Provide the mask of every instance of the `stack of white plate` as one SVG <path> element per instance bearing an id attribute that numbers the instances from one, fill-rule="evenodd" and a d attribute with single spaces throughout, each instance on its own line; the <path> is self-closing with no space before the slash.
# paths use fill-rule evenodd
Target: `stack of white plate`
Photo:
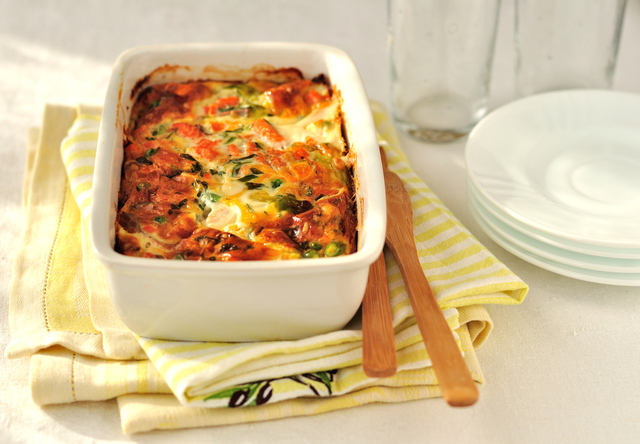
<path id="1" fill-rule="evenodd" d="M 640 286 L 640 95 L 613 91 L 587 90 L 572 90 L 535 95 L 509 104 L 493 112 L 480 122 L 469 136 L 466 151 L 469 205 L 476 220 L 489 237 L 508 251 L 531 263 L 559 274 L 587 281 L 615 285 Z"/>

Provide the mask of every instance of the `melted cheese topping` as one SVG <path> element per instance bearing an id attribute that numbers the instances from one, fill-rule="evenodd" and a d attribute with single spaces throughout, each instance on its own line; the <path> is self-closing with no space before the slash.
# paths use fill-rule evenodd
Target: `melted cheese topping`
<path id="1" fill-rule="evenodd" d="M 154 85 L 144 90 L 134 105 L 130 124 L 125 132 L 124 160 L 117 223 L 116 249 L 123 254 L 158 258 L 204 260 L 252 260 L 334 256 L 355 252 L 356 222 L 350 168 L 343 137 L 339 99 L 324 82 L 307 80 L 297 77 L 281 84 L 263 80 L 240 83 L 205 81 Z"/>

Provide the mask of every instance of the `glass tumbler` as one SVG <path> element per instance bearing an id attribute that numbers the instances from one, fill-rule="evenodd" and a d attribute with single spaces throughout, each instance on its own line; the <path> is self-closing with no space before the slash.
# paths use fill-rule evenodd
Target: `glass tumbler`
<path id="1" fill-rule="evenodd" d="M 398 128 L 419 139 L 431 142 L 448 142 L 466 135 L 487 112 L 490 76 L 494 50 L 500 0 L 388 0 L 388 27 L 391 80 L 392 114 Z"/>
<path id="2" fill-rule="evenodd" d="M 521 97 L 547 91 L 575 88 L 610 88 L 616 63 L 626 0 L 516 0 L 515 5 L 516 84 L 516 96 Z"/>

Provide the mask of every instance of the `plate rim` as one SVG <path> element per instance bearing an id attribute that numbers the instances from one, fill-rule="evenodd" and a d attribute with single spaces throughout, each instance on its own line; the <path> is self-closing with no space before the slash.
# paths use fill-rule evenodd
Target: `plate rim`
<path id="1" fill-rule="evenodd" d="M 623 280 L 617 280 L 612 278 L 596 276 L 581 273 L 581 271 L 589 272 L 591 270 L 584 270 L 574 271 L 573 269 L 580 268 L 557 263 L 559 266 L 550 263 L 542 258 L 536 257 L 533 253 L 523 252 L 521 248 L 511 244 L 492 230 L 487 228 L 483 220 L 477 215 L 473 209 L 470 209 L 472 215 L 480 227 L 487 235 L 490 238 L 500 246 L 510 253 L 529 263 L 551 272 L 567 277 L 587 282 L 609 285 L 635 287 L 640 286 L 640 279 L 627 281 Z M 628 273 L 614 273 L 617 275 L 624 275 Z M 571 267 L 572 269 L 566 269 L 565 267 Z M 608 273 L 601 271 L 597 273 Z"/>
<path id="2" fill-rule="evenodd" d="M 482 212 L 487 209 L 470 194 L 470 204 L 476 212 L 479 217 L 493 230 L 499 234 L 507 241 L 514 245 L 540 257 L 546 259 L 566 265 L 589 270 L 620 274 L 640 274 L 640 265 L 629 267 L 625 267 L 610 265 L 600 265 L 592 263 L 584 262 L 574 259 L 559 256 L 551 252 L 543 250 L 532 244 L 527 243 L 528 239 L 518 239 L 498 226 L 493 223 L 495 222 L 485 217 L 490 215 Z M 525 234 L 514 229 L 515 231 L 527 238 Z M 599 258 L 595 256 L 576 253 L 582 256 L 589 256 Z M 617 259 L 599 256 L 600 259 Z M 550 246 L 561 251 L 561 248 Z M 537 241 L 539 244 L 544 242 Z"/>
<path id="3" fill-rule="evenodd" d="M 482 207 L 499 220 L 514 229 L 525 235 L 548 245 L 577 253 L 606 258 L 625 259 L 630 259 L 635 260 L 640 259 L 640 249 L 626 249 L 615 247 L 609 247 L 597 245 L 586 244 L 567 239 L 560 238 L 552 234 L 548 234 L 543 232 L 537 232 L 535 227 L 531 227 L 514 218 L 509 215 L 493 205 L 491 201 L 486 200 L 472 183 L 468 180 L 468 193 L 472 193 L 476 201 L 482 204 Z M 566 241 L 576 243 L 567 245 Z M 598 250 L 591 249 L 598 248 Z"/>

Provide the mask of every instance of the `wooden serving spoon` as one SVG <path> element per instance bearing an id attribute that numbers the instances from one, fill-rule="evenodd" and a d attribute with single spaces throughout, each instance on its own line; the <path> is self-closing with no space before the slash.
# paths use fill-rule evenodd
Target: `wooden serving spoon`
<path id="1" fill-rule="evenodd" d="M 449 327 L 426 278 L 420 264 L 413 234 L 413 213 L 410 197 L 399 176 L 385 168 L 384 172 L 387 204 L 387 221 L 386 242 L 397 262 L 401 272 L 417 322 L 445 400 L 451 406 L 459 407 L 473 405 L 478 400 L 478 392 Z M 381 156 L 386 157 L 382 148 Z"/>

